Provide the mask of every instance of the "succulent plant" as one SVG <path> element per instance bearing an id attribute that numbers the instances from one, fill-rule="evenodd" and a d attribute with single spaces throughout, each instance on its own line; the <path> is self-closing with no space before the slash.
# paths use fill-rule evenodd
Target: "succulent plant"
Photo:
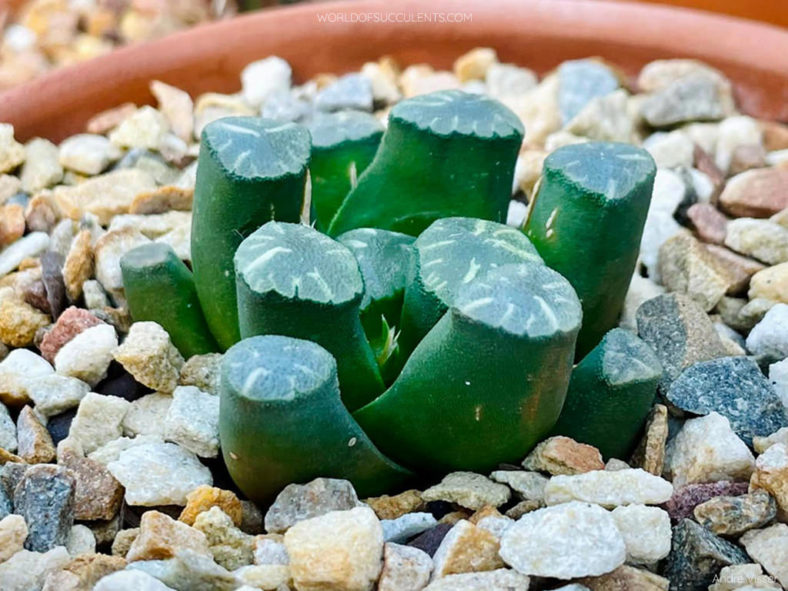
<path id="1" fill-rule="evenodd" d="M 330 114 L 322 114 L 316 117 L 309 127 L 312 140 L 312 146 L 310 166 L 311 192 L 311 220 L 317 229 L 325 231 L 350 190 L 356 185 L 358 177 L 367 167 L 374 157 L 383 134 L 383 127 L 373 115 L 357 111 L 344 111 Z"/>
<path id="2" fill-rule="evenodd" d="M 235 254 L 239 323 L 242 338 L 268 334 L 281 335 L 315 341 L 335 356 L 343 401 L 351 411 L 361 406 L 383 391 L 384 387 L 373 351 L 368 342 L 361 323 L 360 308 L 364 291 L 364 284 L 355 258 L 349 248 L 308 226 L 279 222 L 268 222 L 244 240 Z"/>
<path id="3" fill-rule="evenodd" d="M 561 147 L 545 158 L 541 180 L 523 229 L 547 265 L 556 270 L 570 281 L 582 302 L 585 321 L 578 337 L 577 358 L 581 358 L 597 345 L 605 333 L 617 325 L 625 297 L 637 260 L 640 242 L 651 197 L 656 170 L 653 158 L 643 149 L 623 143 L 588 142 Z"/>
<path id="4" fill-rule="evenodd" d="M 358 180 L 358 184 L 347 196 L 331 222 L 327 233 L 335 235 L 360 227 L 388 229 L 416 236 L 434 221 L 443 217 L 464 216 L 503 222 L 506 217 L 511 190 L 514 167 L 523 136 L 523 127 L 516 115 L 500 103 L 485 96 L 450 90 L 418 96 L 398 103 L 391 111 L 388 126 L 374 159 Z"/>
<path id="5" fill-rule="evenodd" d="M 555 430 L 595 441 L 609 456 L 626 452 L 652 400 L 660 367 L 635 335 L 614 330 L 572 371 L 576 350 L 591 350 L 616 321 L 635 262 L 654 177 L 654 162 L 644 151 L 624 145 L 592 143 L 560 149 L 547 159 L 541 185 L 523 231 L 503 225 L 523 130 L 517 116 L 495 100 L 458 91 L 443 91 L 402 101 L 392 110 L 385 133 L 370 115 L 342 113 L 322 116 L 311 124 L 313 146 L 306 128 L 251 118 L 227 118 L 208 125 L 203 133 L 195 197 L 192 250 L 196 290 L 210 330 L 227 352 L 222 365 L 220 429 L 224 459 L 235 482 L 251 499 L 266 502 L 286 484 L 325 475 L 350 479 L 362 494 L 378 494 L 406 481 L 414 471 L 483 470 L 520 459 L 541 439 Z M 312 179 L 311 226 L 301 222 L 307 166 Z M 128 258 L 130 292 L 135 292 L 133 270 L 147 266 L 142 252 Z M 136 281 L 150 290 L 154 280 L 142 274 Z M 561 415 L 568 389 L 571 401 Z M 620 406 L 629 417 L 618 421 Z M 635 377 L 632 367 L 648 370 Z"/>
<path id="6" fill-rule="evenodd" d="M 613 457 L 627 460 L 636 445 L 640 433 L 654 401 L 662 371 L 661 365 L 653 350 L 632 332 L 616 327 L 606 334 L 602 341 L 573 369 L 565 404 L 553 432 L 597 447 L 606 459 Z"/>
<path id="7" fill-rule="evenodd" d="M 221 368 L 220 436 L 224 460 L 234 480 L 249 498 L 260 503 L 269 502 L 287 483 L 308 481 L 319 475 L 342 477 L 351 481 L 361 496 L 381 494 L 404 482 L 411 474 L 382 455 L 358 425 L 340 400 L 336 363 L 332 355 L 316 343 L 283 336 L 258 336 L 243 340 L 225 353 Z"/>
<path id="8" fill-rule="evenodd" d="M 197 292 L 210 329 L 222 348 L 227 348 L 239 340 L 240 333 L 238 325 L 233 257 L 242 240 L 264 223 L 273 219 L 292 222 L 299 221 L 303 204 L 304 188 L 310 149 L 309 132 L 301 126 L 252 117 L 228 117 L 209 123 L 202 132 L 194 199 L 191 250 Z"/>
<path id="9" fill-rule="evenodd" d="M 173 343 L 184 357 L 218 351 L 218 346 L 209 329 L 199 303 L 192 273 L 169 245 L 153 242 L 136 247 L 122 257 L 120 264 L 129 311 L 134 321 L 155 321 L 169 333 Z"/>

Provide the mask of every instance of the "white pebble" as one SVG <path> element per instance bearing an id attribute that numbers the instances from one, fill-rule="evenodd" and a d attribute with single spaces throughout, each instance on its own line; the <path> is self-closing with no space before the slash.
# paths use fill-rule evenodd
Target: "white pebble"
<path id="1" fill-rule="evenodd" d="M 202 457 L 217 457 L 219 448 L 219 397 L 200 390 L 193 386 L 178 386 L 173 393 L 173 401 L 167 413 L 165 420 L 165 438 L 174 442 Z"/>
<path id="2" fill-rule="evenodd" d="M 107 467 L 112 474 L 126 489 L 125 498 L 127 503 L 131 505 L 153 506 L 162 505 L 185 505 L 187 494 L 199 486 L 213 484 L 210 470 L 202 464 L 193 453 L 173 443 L 152 443 L 129 448 L 121 453 L 117 460 L 109 463 Z"/>
<path id="3" fill-rule="evenodd" d="M 788 304 L 778 303 L 772 307 L 752 330 L 746 340 L 746 346 L 750 353 L 774 361 L 780 361 L 788 358 Z"/>
<path id="4" fill-rule="evenodd" d="M 565 579 L 587 576 L 596 576 L 608 573 L 624 563 L 626 556 L 625 542 L 611 514 L 597 505 L 578 502 L 571 502 L 527 513 L 507 530 L 501 541 L 500 557 L 520 573 L 527 575 Z"/>
<path id="5" fill-rule="evenodd" d="M 44 232 L 33 232 L 16 241 L 12 244 L 0 252 L 0 277 L 6 275 L 17 268 L 24 259 L 37 256 L 43 252 L 48 248 L 50 241 L 48 234 Z"/>
<path id="6" fill-rule="evenodd" d="M 673 493 L 673 485 L 666 480 L 638 468 L 613 471 L 597 470 L 581 474 L 553 476 L 545 487 L 545 501 L 549 506 L 572 501 L 583 501 L 609 507 L 633 504 L 659 504 L 668 501 Z"/>
<path id="7" fill-rule="evenodd" d="M 273 56 L 248 64 L 241 73 L 243 99 L 252 107 L 260 107 L 273 92 L 279 90 L 286 90 L 290 89 L 292 71 L 290 65 L 284 60 L 276 56 Z"/>
<path id="8" fill-rule="evenodd" d="M 706 416 L 688 420 L 676 436 L 669 442 L 666 453 L 666 472 L 671 475 L 674 486 L 678 487 L 692 483 L 707 483 L 728 480 L 748 480 L 754 469 L 755 460 L 747 445 L 737 436 L 731 428 L 729 420 L 715 411 Z"/>
<path id="9" fill-rule="evenodd" d="M 106 324 L 101 324 L 89 328 L 79 334 L 61 348 L 54 359 L 55 370 L 59 374 L 79 379 L 93 386 L 106 377 L 107 370 L 112 360 L 112 354 L 118 345 L 117 335 L 113 326 Z"/>
<path id="10" fill-rule="evenodd" d="M 624 538 L 627 550 L 627 562 L 633 564 L 652 564 L 666 557 L 671 549 L 672 530 L 669 516 L 667 512 L 659 508 L 642 505 L 619 506 L 612 511 L 612 515 L 620 532 Z"/>

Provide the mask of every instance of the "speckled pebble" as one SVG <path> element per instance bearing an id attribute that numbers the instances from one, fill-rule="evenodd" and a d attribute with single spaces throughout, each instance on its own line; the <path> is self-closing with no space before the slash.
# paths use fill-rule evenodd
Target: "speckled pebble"
<path id="1" fill-rule="evenodd" d="M 58 546 L 65 545 L 70 530 L 74 520 L 74 479 L 65 468 L 52 465 L 36 465 L 26 470 L 15 491 L 14 498 L 15 511 L 23 516 L 28 526 L 28 534 L 25 544 L 25 549 L 36 552 L 46 552 Z"/>
<path id="2" fill-rule="evenodd" d="M 667 400 L 678 409 L 697 415 L 704 415 L 715 412 L 727 418 L 734 432 L 747 444 L 751 445 L 753 436 L 766 436 L 788 425 L 788 417 L 779 397 L 753 360 L 745 357 L 727 357 L 694 364 L 684 371 L 671 385 L 666 394 Z"/>

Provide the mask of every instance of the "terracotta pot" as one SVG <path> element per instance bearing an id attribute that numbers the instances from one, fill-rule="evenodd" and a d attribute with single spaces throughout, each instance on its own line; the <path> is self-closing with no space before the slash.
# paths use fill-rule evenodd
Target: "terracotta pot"
<path id="1" fill-rule="evenodd" d="M 788 9 L 783 0 L 639 0 L 637 1 L 686 7 L 766 22 L 782 26 L 788 26 Z M 615 0 L 619 1 L 632 1 L 630 0 Z"/>
<path id="2" fill-rule="evenodd" d="M 321 72 L 344 72 L 359 68 L 364 62 L 388 53 L 405 64 L 424 62 L 447 68 L 460 53 L 477 46 L 496 47 L 501 60 L 522 64 L 543 73 L 567 59 L 598 55 L 610 60 L 633 76 L 643 64 L 656 58 L 685 57 L 699 58 L 721 69 L 734 81 L 742 111 L 762 117 L 788 121 L 788 32 L 775 27 L 715 15 L 651 5 L 583 0 L 505 0 L 497 2 L 474 0 L 459 4 L 451 0 L 402 0 L 393 5 L 391 1 L 365 0 L 357 2 L 301 5 L 251 14 L 237 19 L 203 26 L 146 44 L 129 47 L 98 59 L 53 73 L 0 96 L 0 120 L 13 123 L 21 140 L 38 135 L 58 140 L 82 130 L 89 116 L 125 101 L 150 102 L 149 81 L 157 78 L 196 94 L 208 91 L 231 92 L 239 90 L 239 72 L 248 62 L 274 53 L 290 61 L 298 78 L 305 79 Z M 467 22 L 446 22 L 449 13 Z M 433 22 L 412 22 L 420 14 Z M 388 22 L 377 21 L 374 15 L 389 16 Z"/>

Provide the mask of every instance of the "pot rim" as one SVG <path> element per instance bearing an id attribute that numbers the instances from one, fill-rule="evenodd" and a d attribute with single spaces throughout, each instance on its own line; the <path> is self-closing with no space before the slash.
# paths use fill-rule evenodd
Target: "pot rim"
<path id="1" fill-rule="evenodd" d="M 426 62 L 438 67 L 450 67 L 452 59 L 475 46 L 494 46 L 502 61 L 512 61 L 543 74 L 567 59 L 599 55 L 632 76 L 646 62 L 661 58 L 684 57 L 702 60 L 722 70 L 734 82 L 741 111 L 767 119 L 788 120 L 788 31 L 772 25 L 684 8 L 599 0 L 468 0 L 460 6 L 454 0 L 431 0 L 427 9 L 421 0 L 363 0 L 295 5 L 262 11 L 189 29 L 154 41 L 129 46 L 80 64 L 63 68 L 0 95 L 0 121 L 14 123 L 19 140 L 41 135 L 56 141 L 83 130 L 90 116 L 124 102 L 147 103 L 152 100 L 148 87 L 150 80 L 160 79 L 196 95 L 207 91 L 234 92 L 240 89 L 240 71 L 247 63 L 275 53 L 290 62 L 298 80 L 323 72 L 341 73 L 358 69 L 363 63 L 387 54 L 404 64 Z M 319 22 L 319 15 L 333 14 L 346 21 L 354 14 L 449 14 L 471 14 L 471 23 Z M 316 39 L 321 47 L 309 43 Z"/>

